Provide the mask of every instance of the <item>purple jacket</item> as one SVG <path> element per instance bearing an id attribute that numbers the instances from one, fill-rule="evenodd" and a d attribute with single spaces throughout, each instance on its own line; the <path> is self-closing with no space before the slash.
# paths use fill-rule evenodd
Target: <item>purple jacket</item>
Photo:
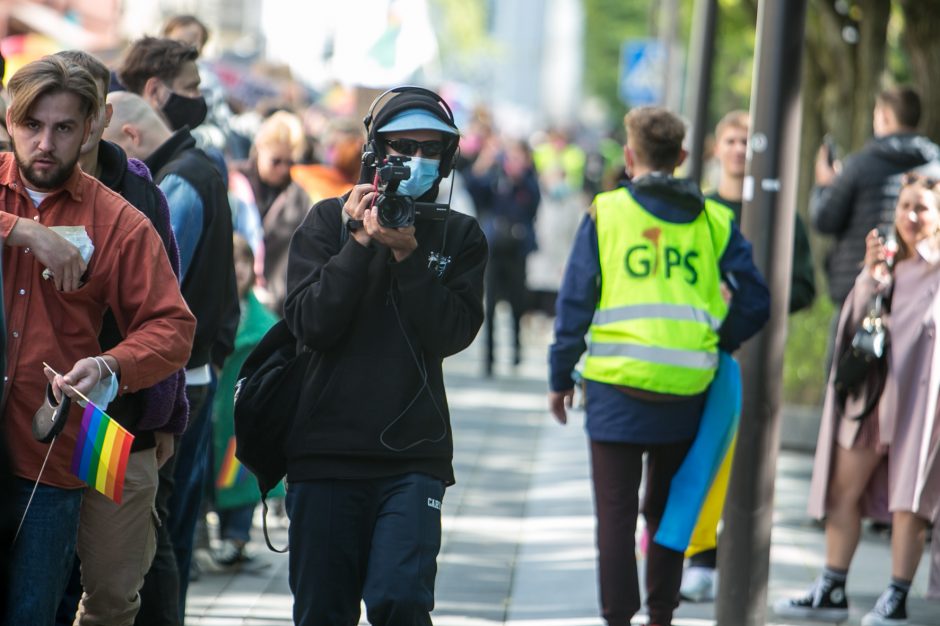
<path id="1" fill-rule="evenodd" d="M 169 210 L 165 196 L 153 182 L 149 170 L 143 162 L 133 158 L 129 159 L 122 149 L 113 143 L 102 141 L 99 148 L 100 181 L 111 189 L 121 194 L 127 201 L 150 219 L 164 244 L 173 271 L 179 277 L 179 251 L 170 223 Z M 124 416 L 116 406 L 114 417 L 135 434 L 142 432 L 157 431 L 178 434 L 184 432 L 188 419 L 189 409 L 185 394 L 185 373 L 181 370 L 149 388 L 138 392 L 139 409 L 130 411 Z M 103 349 L 120 341 L 121 337 L 116 325 L 110 317 L 106 315 L 100 339 Z"/>

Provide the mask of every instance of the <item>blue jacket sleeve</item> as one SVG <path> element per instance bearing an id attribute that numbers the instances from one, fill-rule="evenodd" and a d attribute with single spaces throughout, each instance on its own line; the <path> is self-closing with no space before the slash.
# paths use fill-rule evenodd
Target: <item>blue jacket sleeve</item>
<path id="1" fill-rule="evenodd" d="M 473 200 L 478 211 L 485 211 L 490 209 L 494 199 L 493 187 L 494 179 L 492 172 L 488 172 L 481 174 L 474 174 L 471 167 L 465 174 L 465 181 L 467 190 Z"/>
<path id="2" fill-rule="evenodd" d="M 766 283 L 753 261 L 752 246 L 743 236 L 735 223 L 728 245 L 719 262 L 719 266 L 723 279 L 730 284 L 734 292 L 728 313 L 719 331 L 719 348 L 730 353 L 736 350 L 741 344 L 760 330 L 768 320 L 770 311 L 770 294 Z"/>
<path id="3" fill-rule="evenodd" d="M 554 391 L 563 391 L 574 388 L 572 373 L 586 347 L 585 336 L 590 327 L 600 292 L 600 265 L 595 224 L 591 216 L 586 215 L 578 229 L 559 292 L 556 304 L 555 339 L 549 350 L 550 388 Z"/>
<path id="4" fill-rule="evenodd" d="M 180 257 L 180 282 L 185 279 L 203 230 L 204 212 L 202 201 L 196 189 L 180 176 L 173 174 L 169 174 L 158 184 L 166 197 L 170 212 L 171 227 L 176 238 Z"/>

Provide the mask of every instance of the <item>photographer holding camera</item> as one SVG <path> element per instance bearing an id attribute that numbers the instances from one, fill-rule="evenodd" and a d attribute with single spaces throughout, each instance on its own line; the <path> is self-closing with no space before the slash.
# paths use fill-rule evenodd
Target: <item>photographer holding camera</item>
<path id="1" fill-rule="evenodd" d="M 441 179 L 452 173 L 459 135 L 449 108 L 436 93 L 417 87 L 398 87 L 378 96 L 364 122 L 368 133 L 360 183 L 345 196 L 316 203 L 290 241 L 285 319 L 297 340 L 313 351 L 291 433 L 286 443 L 291 585 L 296 625 L 356 625 L 363 598 L 372 625 L 430 624 L 437 556 L 441 538 L 441 504 L 445 488 L 454 483 L 452 435 L 442 375 L 442 359 L 470 345 L 483 322 L 483 277 L 487 254 L 486 241 L 476 221 L 433 202 Z"/>

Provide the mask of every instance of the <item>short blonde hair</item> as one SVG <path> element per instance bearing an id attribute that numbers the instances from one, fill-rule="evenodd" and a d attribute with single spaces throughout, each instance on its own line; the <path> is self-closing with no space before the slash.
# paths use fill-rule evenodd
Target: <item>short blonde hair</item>
<path id="1" fill-rule="evenodd" d="M 100 103 L 97 83 L 89 71 L 77 64 L 69 63 L 55 55 L 49 55 L 23 66 L 9 81 L 8 88 L 10 99 L 9 112 L 11 121 L 16 125 L 24 124 L 30 112 L 40 98 L 47 95 L 60 92 L 72 93 L 80 99 L 84 117 L 97 113 Z"/>
<path id="2" fill-rule="evenodd" d="M 305 146 L 305 139 L 302 122 L 298 116 L 286 111 L 277 111 L 263 121 L 255 137 L 253 144 L 255 148 L 276 145 L 289 145 L 294 160 L 300 160 L 303 155 Z"/>
<path id="3" fill-rule="evenodd" d="M 726 129 L 731 128 L 735 128 L 743 130 L 747 132 L 749 129 L 750 120 L 748 111 L 743 110 L 733 110 L 723 116 L 719 121 L 715 129 L 715 137 L 719 138 Z"/>

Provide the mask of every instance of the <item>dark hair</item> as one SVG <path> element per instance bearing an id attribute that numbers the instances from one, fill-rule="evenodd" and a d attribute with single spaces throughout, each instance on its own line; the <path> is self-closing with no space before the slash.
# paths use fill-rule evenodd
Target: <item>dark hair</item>
<path id="1" fill-rule="evenodd" d="M 131 44 L 118 72 L 120 81 L 130 92 L 141 95 L 148 80 L 154 76 L 165 83 L 172 82 L 180 73 L 182 64 L 189 61 L 195 62 L 199 55 L 196 48 L 174 40 L 145 37 Z"/>
<path id="2" fill-rule="evenodd" d="M 27 118 L 31 109 L 40 98 L 49 94 L 61 92 L 72 93 L 80 99 L 84 115 L 87 116 L 98 111 L 100 101 L 98 87 L 90 73 L 81 66 L 68 63 L 53 54 L 30 63 L 19 69 L 9 82 L 8 87 L 11 101 L 9 107 L 10 119 L 15 124 L 22 124 Z"/>
<path id="3" fill-rule="evenodd" d="M 195 25 L 201 30 L 200 45 L 204 47 L 209 37 L 209 31 L 205 24 L 194 15 L 185 14 L 171 17 L 166 23 L 163 28 L 162 33 L 164 37 L 168 37 L 171 32 L 177 28 L 183 28 L 191 25 Z"/>
<path id="4" fill-rule="evenodd" d="M 624 122 L 629 144 L 638 160 L 654 170 L 671 172 L 677 166 L 685 133 L 685 125 L 678 116 L 662 107 L 646 106 L 633 109 L 626 114 Z"/>
<path id="5" fill-rule="evenodd" d="M 903 127 L 913 129 L 919 125 L 922 113 L 921 99 L 917 91 L 912 86 L 900 86 L 881 91 L 875 100 L 879 105 L 886 106 L 892 110 L 898 123 Z"/>
<path id="6" fill-rule="evenodd" d="M 111 80 L 110 71 L 104 63 L 94 56 L 84 51 L 78 50 L 67 50 L 58 52 L 54 56 L 61 58 L 67 63 L 77 65 L 88 71 L 96 81 L 102 83 L 106 91 Z"/>

